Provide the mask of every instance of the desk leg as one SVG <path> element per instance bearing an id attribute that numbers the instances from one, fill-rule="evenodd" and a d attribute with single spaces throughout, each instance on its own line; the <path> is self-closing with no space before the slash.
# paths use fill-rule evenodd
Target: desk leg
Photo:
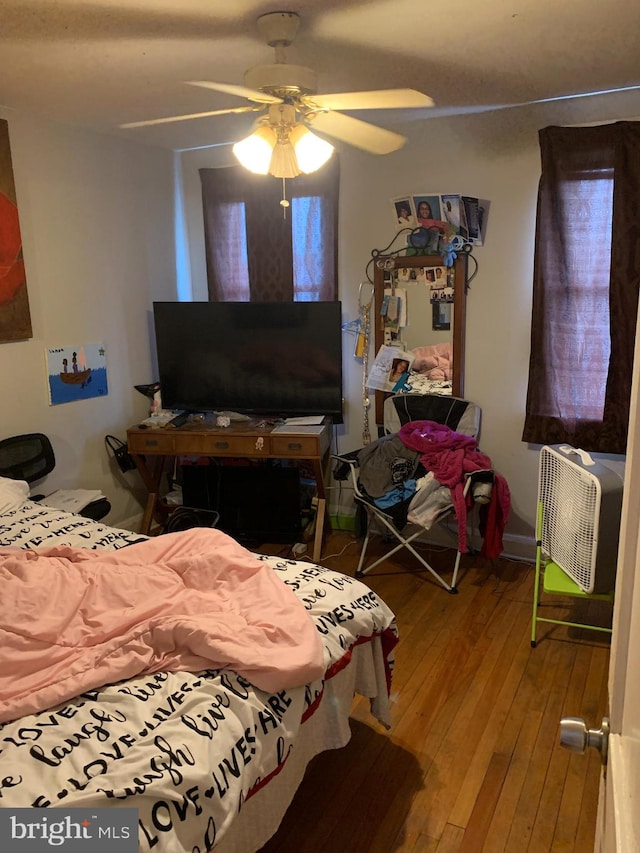
<path id="1" fill-rule="evenodd" d="M 315 531 L 313 553 L 313 562 L 318 563 L 321 557 L 323 542 L 323 536 L 326 508 L 326 500 L 323 498 L 318 498 L 318 503 L 316 517 Z"/>
<path id="2" fill-rule="evenodd" d="M 146 503 L 140 532 L 144 535 L 149 535 L 153 521 L 159 495 L 160 483 L 165 462 L 165 456 L 157 456 L 153 457 L 153 462 L 150 466 L 146 457 L 138 455 L 133 455 L 134 462 L 147 490 L 148 494 Z"/>
<path id="3" fill-rule="evenodd" d="M 323 468 L 323 461 L 316 459 L 312 459 L 312 465 L 313 473 L 316 483 L 318 498 L 325 499 L 324 473 Z"/>
<path id="4" fill-rule="evenodd" d="M 154 514 L 157 498 L 157 494 L 149 493 L 147 498 L 140 532 L 144 535 L 149 535 L 154 516 Z"/>
<path id="5" fill-rule="evenodd" d="M 312 461 L 314 476 L 316 481 L 318 502 L 316 513 L 315 532 L 313 554 L 313 561 L 318 562 L 321 557 L 325 525 L 325 522 L 329 523 L 329 510 L 326 498 L 324 474 L 330 457 L 328 451 L 322 460 L 316 459 Z"/>

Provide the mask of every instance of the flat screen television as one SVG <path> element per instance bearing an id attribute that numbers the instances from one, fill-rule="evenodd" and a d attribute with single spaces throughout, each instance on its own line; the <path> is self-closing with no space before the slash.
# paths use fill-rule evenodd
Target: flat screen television
<path id="1" fill-rule="evenodd" d="M 281 417 L 312 415 L 330 415 L 335 423 L 342 423 L 342 327 L 340 302 L 289 302 L 267 303 L 235 302 L 155 302 L 153 307 L 160 388 L 163 408 L 196 412 L 225 411 Z"/>

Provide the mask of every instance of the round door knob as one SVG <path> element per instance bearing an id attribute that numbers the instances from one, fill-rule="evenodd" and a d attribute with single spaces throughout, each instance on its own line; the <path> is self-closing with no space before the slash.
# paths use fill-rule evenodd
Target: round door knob
<path id="1" fill-rule="evenodd" d="M 584 753 L 589 746 L 598 750 L 601 756 L 602 763 L 607 764 L 608 738 L 610 729 L 608 717 L 603 718 L 600 729 L 589 729 L 583 718 L 571 717 L 565 717 L 560 720 L 560 744 L 565 747 L 575 752 Z"/>

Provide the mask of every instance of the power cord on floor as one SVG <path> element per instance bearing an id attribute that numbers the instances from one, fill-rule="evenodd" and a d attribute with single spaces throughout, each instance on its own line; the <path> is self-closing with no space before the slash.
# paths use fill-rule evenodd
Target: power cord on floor
<path id="1" fill-rule="evenodd" d="M 324 555 L 322 558 L 323 561 L 326 560 L 342 556 L 348 548 L 355 544 L 357 540 L 353 539 L 352 541 L 346 543 L 346 544 L 341 551 L 334 554 Z"/>
<path id="2" fill-rule="evenodd" d="M 307 545 L 304 543 L 296 543 L 288 550 L 287 557 L 301 561 L 313 562 L 311 558 L 307 553 Z M 334 554 L 323 555 L 321 559 L 323 562 L 326 560 L 342 556 L 348 547 L 356 543 L 355 539 L 345 544 L 341 551 Z"/>

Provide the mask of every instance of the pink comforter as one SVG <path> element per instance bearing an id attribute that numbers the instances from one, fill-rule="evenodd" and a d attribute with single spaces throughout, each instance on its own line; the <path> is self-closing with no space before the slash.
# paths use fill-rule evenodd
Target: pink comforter
<path id="1" fill-rule="evenodd" d="M 87 690 L 147 672 L 230 668 L 262 690 L 273 692 L 307 683 L 323 675 L 322 644 L 312 621 L 293 592 L 277 576 L 271 568 L 219 530 L 195 529 L 154 538 L 111 553 L 65 547 L 41 550 L 0 549 L 0 722 L 43 710 Z"/>

